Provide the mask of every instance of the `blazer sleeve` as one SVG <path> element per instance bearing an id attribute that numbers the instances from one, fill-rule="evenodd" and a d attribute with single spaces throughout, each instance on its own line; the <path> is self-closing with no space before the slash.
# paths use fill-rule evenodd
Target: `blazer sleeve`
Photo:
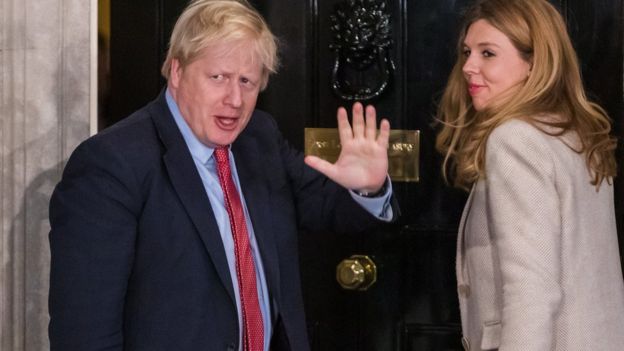
<path id="1" fill-rule="evenodd" d="M 561 237 L 559 200 L 555 182 L 555 167 L 552 159 L 553 155 L 546 140 L 551 137 L 525 122 L 515 120 L 501 125 L 492 132 L 487 142 L 485 167 L 486 197 L 486 209 L 495 253 L 494 262 L 499 262 L 500 281 L 502 285 L 502 317 L 501 350 L 549 350 L 553 348 L 554 322 L 562 296 L 560 283 L 561 269 Z"/>
<path id="2" fill-rule="evenodd" d="M 121 152 L 114 152 L 92 138 L 80 146 L 72 155 L 64 171 L 62 179 L 53 192 L 50 204 L 50 218 L 51 230 L 49 235 L 51 254 L 49 309 L 50 315 L 49 335 L 51 350 L 123 350 L 123 310 L 128 278 L 131 273 L 137 224 L 137 216 L 140 211 L 139 189 L 129 166 L 121 158 Z"/>

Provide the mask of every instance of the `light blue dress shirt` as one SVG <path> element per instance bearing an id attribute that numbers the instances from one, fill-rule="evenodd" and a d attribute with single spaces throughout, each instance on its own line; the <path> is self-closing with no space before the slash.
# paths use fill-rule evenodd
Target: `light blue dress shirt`
<path id="1" fill-rule="evenodd" d="M 228 263 L 231 278 L 235 295 L 237 310 L 241 310 L 240 296 L 236 271 L 235 253 L 234 246 L 228 214 L 224 204 L 223 193 L 219 182 L 215 159 L 212 156 L 214 149 L 206 146 L 197 139 L 182 116 L 176 103 L 167 89 L 166 98 L 168 106 L 192 156 L 206 191 L 220 232 Z M 249 214 L 240 184 L 233 153 L 229 150 L 229 156 L 232 176 L 241 198 L 241 202 L 244 210 L 249 237 L 249 241 L 253 254 L 257 280 L 258 296 L 264 324 L 264 350 L 268 351 L 272 333 L 271 316 L 271 307 L 266 279 L 260 254 Z M 389 221 L 392 217 L 392 209 L 389 205 L 391 190 L 391 184 L 388 180 L 389 188 L 385 195 L 377 198 L 365 198 L 351 192 L 352 197 L 370 213 L 385 221 Z M 239 330 L 242 330 L 242 315 L 238 313 Z M 239 335 L 239 345 L 241 345 L 242 335 Z"/>

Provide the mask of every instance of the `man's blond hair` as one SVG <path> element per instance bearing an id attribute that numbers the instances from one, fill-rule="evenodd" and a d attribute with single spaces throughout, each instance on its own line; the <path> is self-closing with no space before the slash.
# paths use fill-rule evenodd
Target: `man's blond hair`
<path id="1" fill-rule="evenodd" d="M 276 72 L 278 66 L 277 47 L 277 41 L 262 16 L 244 0 L 197 0 L 190 3 L 177 20 L 172 33 L 166 59 L 160 71 L 165 78 L 169 80 L 172 62 L 175 58 L 183 68 L 197 59 L 205 48 L 219 44 L 228 44 L 237 45 L 241 43 L 251 44 L 253 57 L 259 60 L 263 68 L 261 84 L 261 89 L 265 88 L 268 83 L 269 75 Z"/>

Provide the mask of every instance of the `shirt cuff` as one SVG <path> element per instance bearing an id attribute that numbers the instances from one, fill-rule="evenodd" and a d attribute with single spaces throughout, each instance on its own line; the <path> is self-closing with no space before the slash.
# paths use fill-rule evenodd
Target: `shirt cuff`
<path id="1" fill-rule="evenodd" d="M 388 175 L 385 183 L 387 184 L 386 191 L 378 196 L 374 197 L 369 197 L 363 196 L 352 190 L 349 190 L 351 197 L 368 212 L 377 218 L 385 222 L 389 222 L 392 220 L 393 216 L 392 206 L 390 206 L 390 201 L 392 193 L 392 184 Z"/>

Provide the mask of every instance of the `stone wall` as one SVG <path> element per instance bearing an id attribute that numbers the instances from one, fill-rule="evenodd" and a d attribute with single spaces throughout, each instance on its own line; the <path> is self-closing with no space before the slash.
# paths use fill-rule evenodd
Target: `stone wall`
<path id="1" fill-rule="evenodd" d="M 53 187 L 58 181 L 65 162 L 78 143 L 89 136 L 90 124 L 92 89 L 91 71 L 92 67 L 91 36 L 93 0 L 0 0 L 0 255 L 0 351 L 49 350 L 47 334 L 48 315 L 47 302 L 49 278 L 48 203 Z"/>

